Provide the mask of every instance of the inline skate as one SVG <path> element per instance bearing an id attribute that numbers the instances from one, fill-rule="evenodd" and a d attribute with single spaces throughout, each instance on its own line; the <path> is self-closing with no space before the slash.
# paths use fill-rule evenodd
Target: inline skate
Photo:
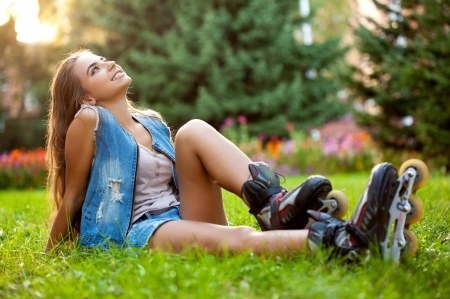
<path id="1" fill-rule="evenodd" d="M 242 194 L 244 201 L 250 206 L 250 213 L 255 216 L 262 230 L 289 229 L 302 229 L 307 226 L 309 218 L 307 211 L 310 209 L 326 212 L 336 217 L 342 217 L 348 212 L 348 201 L 341 191 L 333 190 L 330 181 L 324 177 L 316 175 L 310 177 L 297 187 L 289 191 L 280 185 L 279 176 L 273 173 L 265 163 L 261 162 L 254 162 L 249 164 L 249 170 L 253 179 L 244 183 L 242 190 Z"/>
<path id="2" fill-rule="evenodd" d="M 390 259 L 399 264 L 400 257 L 405 258 L 413 255 L 417 248 L 417 240 L 414 234 L 409 231 L 409 225 L 416 223 L 423 215 L 423 206 L 420 200 L 415 196 L 415 192 L 424 186 L 428 177 L 428 170 L 424 162 L 416 159 L 411 159 L 402 164 L 399 176 L 395 167 L 389 163 L 383 163 L 375 166 L 372 170 L 368 183 L 350 220 L 344 221 L 316 211 L 308 212 L 316 222 L 311 226 L 308 237 L 309 247 L 314 252 L 318 246 L 332 247 L 332 254 L 347 256 L 350 261 L 367 250 L 371 253 L 380 255 L 384 259 Z"/>

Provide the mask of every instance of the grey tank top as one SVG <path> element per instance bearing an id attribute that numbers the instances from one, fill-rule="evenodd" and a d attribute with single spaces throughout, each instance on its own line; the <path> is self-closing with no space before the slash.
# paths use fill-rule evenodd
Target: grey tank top
<path id="1" fill-rule="evenodd" d="M 132 223 L 139 219 L 144 213 L 149 212 L 153 214 L 159 214 L 164 212 L 171 207 L 179 205 L 170 183 L 172 179 L 172 161 L 160 152 L 154 149 L 152 151 L 146 147 L 138 143 L 139 149 L 139 157 L 138 161 L 136 182 L 134 200 L 134 206 Z"/>

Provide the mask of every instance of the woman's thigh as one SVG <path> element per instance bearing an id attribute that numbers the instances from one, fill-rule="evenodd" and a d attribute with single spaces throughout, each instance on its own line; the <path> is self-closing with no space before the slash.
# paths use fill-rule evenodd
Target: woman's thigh
<path id="1" fill-rule="evenodd" d="M 242 185 L 249 177 L 248 165 L 251 161 L 233 144 L 205 122 L 198 120 L 193 120 L 184 125 L 178 132 L 175 139 L 175 149 L 177 165 L 177 171 L 180 190 L 181 215 L 183 219 L 226 225 L 226 219 L 222 199 L 222 187 L 240 196 Z"/>

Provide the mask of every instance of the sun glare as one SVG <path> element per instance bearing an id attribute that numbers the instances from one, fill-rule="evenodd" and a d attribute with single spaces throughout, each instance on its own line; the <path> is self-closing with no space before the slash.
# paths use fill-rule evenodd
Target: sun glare
<path id="1" fill-rule="evenodd" d="M 0 26 L 6 23 L 12 17 L 15 21 L 15 30 L 17 34 L 17 40 L 26 43 L 34 43 L 40 41 L 50 41 L 54 39 L 56 34 L 55 28 L 48 26 L 42 25 L 38 17 L 39 9 L 38 0 L 0 0 Z"/>
<path id="2" fill-rule="evenodd" d="M 0 26 L 4 24 L 8 21 L 10 17 L 8 12 L 8 8 L 11 6 L 12 2 L 11 0 L 3 0 L 5 1 L 0 1 Z"/>

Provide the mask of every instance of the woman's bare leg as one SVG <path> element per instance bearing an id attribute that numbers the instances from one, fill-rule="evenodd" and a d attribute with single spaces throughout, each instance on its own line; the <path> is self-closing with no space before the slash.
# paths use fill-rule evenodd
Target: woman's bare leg
<path id="1" fill-rule="evenodd" d="M 185 220 L 166 222 L 153 235 L 149 244 L 149 248 L 168 252 L 179 253 L 184 249 L 186 249 L 198 246 L 210 253 L 218 254 L 222 254 L 226 252 L 234 253 L 238 253 L 250 250 L 257 255 L 266 254 L 288 254 L 305 250 L 307 243 L 308 230 L 279 230 L 260 232 L 250 227 L 244 226 L 230 227 L 208 223 Z"/>
<path id="2" fill-rule="evenodd" d="M 251 161 L 240 149 L 205 122 L 200 120 L 192 120 L 179 129 L 175 139 L 175 149 L 177 165 L 177 170 L 180 192 L 180 210 L 182 218 L 186 220 L 192 220 L 225 225 L 226 219 L 222 199 L 221 187 L 241 197 L 242 185 L 251 177 L 247 166 Z"/>
<path id="3" fill-rule="evenodd" d="M 175 148 L 181 205 L 180 210 L 183 220 L 165 223 L 155 232 L 149 244 L 149 248 L 178 253 L 185 248 L 197 246 L 211 253 L 222 253 L 227 252 L 237 253 L 250 250 L 256 254 L 275 253 L 289 253 L 302 250 L 307 246 L 308 230 L 283 230 L 259 232 L 252 228 L 244 226 L 236 227 L 227 227 L 221 192 L 221 187 L 241 197 L 242 186 L 251 176 L 248 166 L 251 161 L 238 147 L 225 138 L 212 127 L 203 121 L 193 120 L 184 125 L 178 132 L 175 139 Z"/>

